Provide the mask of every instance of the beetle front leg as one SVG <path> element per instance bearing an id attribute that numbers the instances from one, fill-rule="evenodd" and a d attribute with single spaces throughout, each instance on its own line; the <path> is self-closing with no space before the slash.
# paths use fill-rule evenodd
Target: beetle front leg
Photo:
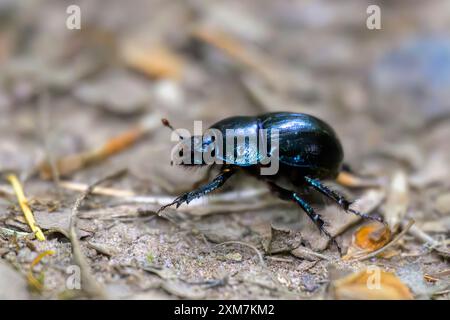
<path id="1" fill-rule="evenodd" d="M 281 199 L 285 200 L 289 200 L 293 201 L 301 207 L 302 209 L 314 223 L 318 228 L 322 232 L 335 244 L 337 248 L 340 255 L 342 256 L 342 252 L 340 246 L 334 238 L 324 227 L 325 223 L 320 215 L 316 213 L 310 204 L 304 200 L 296 193 L 279 186 L 272 182 L 268 182 L 270 187 Z"/>
<path id="2" fill-rule="evenodd" d="M 219 188 L 235 173 L 235 169 L 228 167 L 224 167 L 221 171 L 212 181 L 192 191 L 183 194 L 178 197 L 172 202 L 168 204 L 161 207 L 157 212 L 158 214 L 165 209 L 175 204 L 177 209 L 181 204 L 185 203 L 187 204 L 193 200 L 201 197 Z"/>
<path id="3" fill-rule="evenodd" d="M 384 223 L 381 218 L 371 216 L 350 208 L 351 202 L 347 200 L 344 196 L 326 186 L 319 180 L 306 176 L 305 180 L 307 184 L 319 192 L 332 200 L 338 204 L 341 208 L 347 212 L 350 212 L 356 215 L 366 219 L 374 220 L 379 222 Z"/>

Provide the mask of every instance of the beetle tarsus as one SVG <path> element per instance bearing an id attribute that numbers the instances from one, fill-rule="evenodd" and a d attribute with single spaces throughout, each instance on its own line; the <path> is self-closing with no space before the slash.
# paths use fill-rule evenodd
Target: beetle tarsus
<path id="1" fill-rule="evenodd" d="M 173 205 L 176 205 L 176 208 L 178 208 L 184 203 L 188 204 L 188 203 L 197 198 L 199 198 L 221 187 L 235 172 L 233 169 L 227 167 L 222 169 L 220 173 L 213 180 L 207 184 L 201 186 L 195 190 L 185 193 L 177 197 L 174 201 L 169 204 L 163 206 L 157 211 L 158 215 L 160 212 Z"/>
<path id="2" fill-rule="evenodd" d="M 371 216 L 369 215 L 350 208 L 352 202 L 348 200 L 342 195 L 323 184 L 320 180 L 311 178 L 312 177 L 305 176 L 305 180 L 307 184 L 317 191 L 324 195 L 338 204 L 344 211 L 352 213 L 365 219 L 373 220 L 378 222 L 385 223 L 382 218 Z"/>
<path id="3" fill-rule="evenodd" d="M 373 216 L 368 215 L 360 212 L 356 210 L 349 208 L 347 211 L 352 213 L 363 218 L 375 221 L 382 223 L 386 225 L 386 223 L 381 217 Z"/>

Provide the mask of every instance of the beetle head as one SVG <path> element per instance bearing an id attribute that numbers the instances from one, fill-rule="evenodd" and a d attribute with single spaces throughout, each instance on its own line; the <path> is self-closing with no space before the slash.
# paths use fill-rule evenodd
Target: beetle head
<path id="1" fill-rule="evenodd" d="M 171 155 L 172 163 L 175 164 L 185 166 L 200 166 L 204 165 L 211 164 L 209 161 L 205 161 L 205 154 L 210 154 L 210 151 L 214 144 L 214 140 L 209 136 L 193 136 L 186 139 L 181 140 L 175 147 L 172 152 L 172 157 Z"/>

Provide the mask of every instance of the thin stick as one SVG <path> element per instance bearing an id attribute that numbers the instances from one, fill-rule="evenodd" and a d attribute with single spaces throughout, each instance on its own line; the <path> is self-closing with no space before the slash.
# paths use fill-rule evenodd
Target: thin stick
<path id="1" fill-rule="evenodd" d="M 29 206 L 23 190 L 22 186 L 17 178 L 15 174 L 7 175 L 7 179 L 11 184 L 16 194 L 19 205 L 25 217 L 26 221 L 30 227 L 33 233 L 35 233 L 37 239 L 41 241 L 46 241 L 45 237 L 41 229 L 37 225 L 35 221 L 34 216 Z"/>
<path id="2" fill-rule="evenodd" d="M 76 230 L 76 221 L 78 212 L 83 202 L 93 191 L 98 185 L 112 179 L 124 174 L 123 170 L 106 177 L 89 186 L 85 192 L 77 199 L 72 209 L 70 219 L 69 236 L 72 246 L 74 261 L 80 267 L 81 273 L 81 280 L 83 284 L 83 289 L 86 294 L 91 297 L 94 298 L 106 299 L 108 296 L 103 288 L 96 280 L 91 273 L 89 265 L 85 257 L 82 253 Z"/>
<path id="3" fill-rule="evenodd" d="M 310 249 L 303 246 L 300 246 L 290 251 L 291 254 L 299 258 L 301 258 L 300 253 L 304 253 L 304 254 L 313 256 L 323 260 L 328 260 L 328 261 L 332 260 L 332 258 L 328 256 L 314 251 Z"/>
<path id="4" fill-rule="evenodd" d="M 353 262 L 358 261 L 362 261 L 376 256 L 383 252 L 387 249 L 391 247 L 399 241 L 409 230 L 415 222 L 414 220 L 410 220 L 409 222 L 401 232 L 390 242 L 383 247 L 379 249 L 361 257 L 355 259 L 349 260 Z"/>
<path id="5" fill-rule="evenodd" d="M 79 153 L 66 156 L 56 160 L 56 167 L 60 175 L 63 176 L 71 174 L 83 168 L 106 159 L 129 148 L 151 131 L 157 128 L 157 120 L 160 116 L 153 114 L 143 119 L 140 123 L 119 135 L 110 139 L 106 143 L 99 147 Z M 45 162 L 39 165 L 39 170 L 40 174 L 43 179 L 48 179 L 52 177 L 52 168 L 48 162 Z"/>
<path id="6" fill-rule="evenodd" d="M 173 196 L 163 196 L 153 195 L 140 196 L 130 190 L 119 189 L 113 188 L 97 187 L 90 192 L 94 194 L 115 197 L 124 199 L 124 202 L 148 204 L 163 205 L 170 203 L 173 199 Z M 215 203 L 232 201 L 236 202 L 238 201 L 253 200 L 268 193 L 268 189 L 263 188 L 259 189 L 246 189 L 221 193 L 207 198 L 208 203 Z M 89 187 L 87 184 L 69 181 L 61 181 L 60 186 L 65 189 L 83 192 L 86 192 Z M 179 210 L 184 211 L 188 208 L 193 208 L 204 207 L 205 201 L 201 199 L 197 199 L 190 202 L 189 206 L 181 206 Z"/>
<path id="7" fill-rule="evenodd" d="M 422 230 L 417 226 L 412 226 L 409 231 L 410 236 L 411 235 L 418 240 L 428 245 L 433 248 L 439 246 L 440 244 L 439 242 L 434 239 Z M 404 227 L 404 224 L 401 225 Z"/>
<path id="8" fill-rule="evenodd" d="M 136 194 L 132 191 L 112 188 L 102 187 L 96 187 L 91 193 L 93 194 L 102 195 L 121 198 L 132 197 L 136 196 Z M 78 191 L 82 192 L 86 192 L 89 186 L 83 183 L 74 182 L 68 181 L 62 181 L 60 184 L 61 187 L 70 190 Z"/>
<path id="9" fill-rule="evenodd" d="M 442 295 L 448 294 L 450 293 L 450 289 L 445 290 L 441 291 L 440 291 L 433 293 L 433 296 Z"/>

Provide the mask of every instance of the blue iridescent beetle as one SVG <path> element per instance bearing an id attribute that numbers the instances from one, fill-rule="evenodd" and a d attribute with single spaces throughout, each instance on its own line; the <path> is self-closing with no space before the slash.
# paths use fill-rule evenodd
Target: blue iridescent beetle
<path id="1" fill-rule="evenodd" d="M 189 150 L 179 155 L 184 159 L 181 164 L 187 166 L 196 166 L 209 164 L 211 169 L 219 166 L 220 172 L 212 181 L 199 187 L 192 191 L 182 194 L 169 204 L 162 207 L 159 212 L 175 204 L 177 208 L 182 204 L 203 196 L 219 188 L 232 176 L 240 170 L 252 175 L 266 182 L 272 191 L 278 195 L 281 199 L 293 201 L 302 208 L 319 229 L 335 243 L 340 252 L 340 247 L 324 227 L 324 221 L 311 205 L 302 198 L 301 194 L 279 185 L 287 182 L 294 187 L 308 187 L 314 189 L 335 202 L 344 210 L 369 219 L 382 220 L 367 215 L 350 208 L 351 203 L 342 195 L 324 185 L 320 180 L 335 179 L 341 170 L 344 155 L 342 146 L 333 129 L 323 121 L 313 116 L 301 113 L 278 112 L 264 114 L 256 117 L 240 116 L 227 118 L 216 123 L 210 127 L 210 132 L 221 132 L 222 143 L 218 143 L 217 136 L 213 134 L 206 134 L 201 137 L 194 137 L 180 141 L 181 150 Z M 278 170 L 273 174 L 263 175 L 261 170 L 269 165 L 263 162 L 268 158 L 278 162 Z M 207 163 L 196 155 L 211 152 L 220 163 Z M 264 140 L 269 142 L 265 149 L 261 149 L 262 131 L 266 136 Z M 232 144 L 227 144 L 228 132 L 233 132 Z M 163 119 L 163 124 L 173 129 L 167 120 Z M 257 137 L 252 140 L 248 137 Z"/>

